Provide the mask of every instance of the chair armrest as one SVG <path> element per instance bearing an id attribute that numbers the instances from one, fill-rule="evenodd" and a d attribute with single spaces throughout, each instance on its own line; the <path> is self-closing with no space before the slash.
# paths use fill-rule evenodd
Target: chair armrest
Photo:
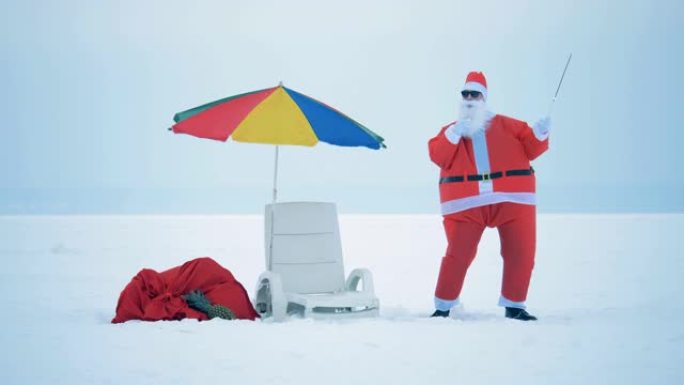
<path id="1" fill-rule="evenodd" d="M 345 287 L 347 291 L 357 291 L 358 285 L 361 280 L 363 288 L 363 292 L 374 294 L 374 287 L 372 273 L 368 269 L 362 268 L 358 268 L 351 271 L 346 281 Z"/>
<path id="2" fill-rule="evenodd" d="M 255 304 L 258 312 L 266 317 L 272 315 L 274 321 L 279 322 L 285 320 L 287 313 L 287 300 L 282 286 L 282 282 L 279 274 L 269 271 L 265 271 L 259 276 L 256 288 Z M 265 312 L 262 314 L 260 307 L 266 306 Z"/>

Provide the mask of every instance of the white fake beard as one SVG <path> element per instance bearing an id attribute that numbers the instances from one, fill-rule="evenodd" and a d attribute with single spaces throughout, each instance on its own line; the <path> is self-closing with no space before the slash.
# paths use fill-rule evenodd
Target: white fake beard
<path id="1" fill-rule="evenodd" d="M 469 138 L 481 131 L 484 131 L 488 125 L 491 117 L 487 110 L 485 100 L 463 100 L 460 106 L 459 117 L 460 121 L 468 121 L 471 123 L 467 125 L 467 131 L 462 134 L 464 136 Z"/>

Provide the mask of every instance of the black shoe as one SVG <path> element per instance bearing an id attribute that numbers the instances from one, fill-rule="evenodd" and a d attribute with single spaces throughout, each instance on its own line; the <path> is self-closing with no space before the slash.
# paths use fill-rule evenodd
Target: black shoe
<path id="1" fill-rule="evenodd" d="M 430 316 L 433 317 L 442 317 L 444 318 L 449 317 L 450 312 L 449 310 L 445 311 L 439 310 L 435 310 L 435 312 Z"/>
<path id="2" fill-rule="evenodd" d="M 506 310 L 505 314 L 506 318 L 509 318 L 524 321 L 536 321 L 538 318 L 530 314 L 524 309 L 511 307 L 506 307 Z"/>

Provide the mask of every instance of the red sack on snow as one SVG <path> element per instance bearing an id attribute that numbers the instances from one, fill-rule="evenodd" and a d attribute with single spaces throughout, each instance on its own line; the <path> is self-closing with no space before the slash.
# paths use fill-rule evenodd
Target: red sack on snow
<path id="1" fill-rule="evenodd" d="M 224 268 L 212 259 L 208 257 L 202 257 L 187 262 L 180 266 L 175 267 L 160 273 L 150 269 L 143 269 L 135 276 L 122 292 L 119 298 L 115 316 L 111 322 L 120 323 L 135 319 L 148 321 L 169 320 L 179 320 L 185 318 L 192 318 L 200 320 L 208 320 L 206 314 L 190 308 L 181 296 L 195 290 L 201 290 L 212 304 L 222 305 L 232 310 L 237 319 L 246 319 L 253 320 L 259 316 L 254 309 L 243 286 L 235 279 L 230 271 Z"/>

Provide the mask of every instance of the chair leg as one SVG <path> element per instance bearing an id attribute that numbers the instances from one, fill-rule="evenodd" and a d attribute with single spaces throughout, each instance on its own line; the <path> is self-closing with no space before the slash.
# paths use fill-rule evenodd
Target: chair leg
<path id="1" fill-rule="evenodd" d="M 287 300 L 282 289 L 280 278 L 277 274 L 266 272 L 261 275 L 257 285 L 255 304 L 257 310 L 263 318 L 273 317 L 274 321 L 279 322 L 285 320 L 287 315 Z"/>

